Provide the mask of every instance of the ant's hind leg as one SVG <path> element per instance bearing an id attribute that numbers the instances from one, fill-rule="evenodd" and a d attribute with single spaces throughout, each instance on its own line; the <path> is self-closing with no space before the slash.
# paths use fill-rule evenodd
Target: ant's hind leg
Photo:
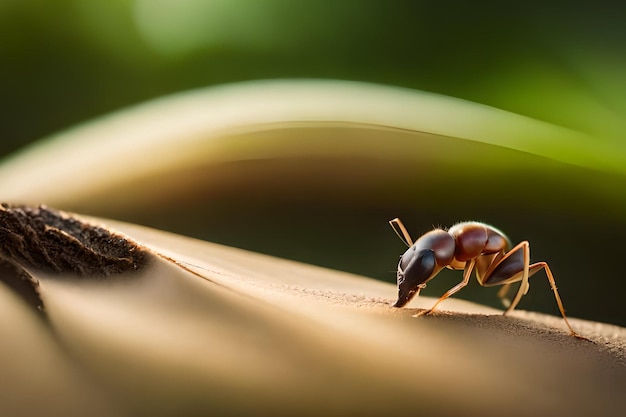
<path id="1" fill-rule="evenodd" d="M 530 267 L 539 269 L 543 268 L 545 271 L 552 290 L 553 290 L 557 304 L 565 323 L 570 331 L 571 335 L 584 340 L 590 341 L 590 340 L 574 331 L 568 320 L 566 316 L 564 307 L 562 301 L 558 292 L 555 280 L 553 275 L 547 263 L 545 262 L 538 262 Z"/>
<path id="2" fill-rule="evenodd" d="M 486 286 L 505 285 L 498 293 L 503 299 L 509 289 L 509 285 L 514 282 L 521 281 L 517 294 L 505 312 L 505 314 L 513 310 L 517 306 L 522 296 L 529 290 L 529 277 L 533 275 L 542 269 L 544 270 L 554 294 L 558 307 L 571 335 L 581 339 L 589 340 L 575 332 L 569 322 L 566 316 L 564 307 L 557 289 L 555 281 L 551 271 L 546 262 L 539 262 L 529 265 L 530 257 L 529 242 L 523 241 L 506 253 L 503 258 L 492 264 L 480 283 Z"/>

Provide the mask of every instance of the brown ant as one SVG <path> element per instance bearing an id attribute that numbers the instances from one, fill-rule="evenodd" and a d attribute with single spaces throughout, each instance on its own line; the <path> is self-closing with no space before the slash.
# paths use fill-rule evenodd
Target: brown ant
<path id="1" fill-rule="evenodd" d="M 504 314 L 512 311 L 529 289 L 529 278 L 542 269 L 544 269 L 555 296 L 559 309 L 571 335 L 582 339 L 586 339 L 575 332 L 568 321 L 552 272 L 546 262 L 530 263 L 530 250 L 528 241 L 523 241 L 511 249 L 511 243 L 504 233 L 492 226 L 478 222 L 463 222 L 452 226 L 449 230 L 435 229 L 426 233 L 414 242 L 399 219 L 395 218 L 389 222 L 393 229 L 409 248 L 400 258 L 397 271 L 398 299 L 393 306 L 400 307 L 405 305 L 425 287 L 427 282 L 436 276 L 444 267 L 454 270 L 464 270 L 463 280 L 443 294 L 430 310 L 419 315 L 432 313 L 441 302 L 457 292 L 468 284 L 472 272 L 475 268 L 478 282 L 485 287 L 500 285 L 505 285 L 497 294 L 507 309 Z M 506 295 L 512 284 L 521 280 L 520 288 L 512 302 Z"/>

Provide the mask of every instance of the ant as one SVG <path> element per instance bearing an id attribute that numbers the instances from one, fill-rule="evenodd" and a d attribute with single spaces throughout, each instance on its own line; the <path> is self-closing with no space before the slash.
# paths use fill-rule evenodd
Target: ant
<path id="1" fill-rule="evenodd" d="M 427 282 L 434 278 L 444 267 L 454 270 L 463 270 L 463 280 L 441 296 L 431 309 L 419 315 L 426 315 L 432 313 L 440 303 L 460 290 L 468 284 L 472 271 L 476 269 L 476 277 L 481 286 L 488 286 L 504 285 L 497 294 L 507 309 L 504 314 L 512 311 L 529 289 L 528 279 L 540 270 L 544 270 L 555 296 L 559 309 L 571 335 L 583 339 L 587 339 L 575 332 L 568 321 L 552 272 L 546 262 L 530 263 L 530 249 L 528 241 L 523 241 L 511 249 L 511 242 L 504 233 L 492 226 L 479 222 L 472 221 L 459 223 L 453 226 L 449 230 L 435 229 L 426 233 L 414 242 L 401 221 L 397 217 L 389 222 L 396 233 L 409 248 L 400 258 L 397 271 L 398 299 L 393 306 L 400 307 L 405 305 L 425 287 Z M 521 281 L 516 297 L 511 301 L 507 296 L 512 284 Z"/>

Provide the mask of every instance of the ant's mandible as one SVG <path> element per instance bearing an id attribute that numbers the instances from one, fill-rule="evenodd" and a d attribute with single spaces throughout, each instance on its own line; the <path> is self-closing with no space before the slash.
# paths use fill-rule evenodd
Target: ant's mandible
<path id="1" fill-rule="evenodd" d="M 553 291 L 559 309 L 571 335 L 582 339 L 586 339 L 574 331 L 568 320 L 551 271 L 546 261 L 530 264 L 530 250 L 528 241 L 523 241 L 511 249 L 511 243 L 503 232 L 487 224 L 478 222 L 463 222 L 452 226 L 449 230 L 437 229 L 428 232 L 413 242 L 401 221 L 397 217 L 389 222 L 394 230 L 409 248 L 400 258 L 397 272 L 398 298 L 393 307 L 401 307 L 405 305 L 425 287 L 427 282 L 436 276 L 444 267 L 454 270 L 464 270 L 463 280 L 442 295 L 432 308 L 423 314 L 431 314 L 441 302 L 454 294 L 468 284 L 472 272 L 475 268 L 478 282 L 484 287 L 504 285 L 497 295 L 507 308 L 504 314 L 512 311 L 529 289 L 529 277 L 544 269 Z M 506 296 L 512 284 L 521 281 L 517 294 L 512 301 Z"/>

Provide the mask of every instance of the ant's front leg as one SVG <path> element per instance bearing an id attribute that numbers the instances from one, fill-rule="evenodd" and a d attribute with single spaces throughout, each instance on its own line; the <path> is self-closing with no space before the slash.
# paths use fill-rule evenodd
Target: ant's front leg
<path id="1" fill-rule="evenodd" d="M 451 296 L 467 285 L 469 281 L 471 274 L 475 264 L 475 259 L 473 259 L 469 262 L 468 262 L 464 270 L 463 280 L 458 284 L 453 287 L 441 296 L 431 309 L 418 313 L 413 317 L 420 317 L 418 316 L 428 315 L 435 311 L 436 307 L 443 301 Z"/>

